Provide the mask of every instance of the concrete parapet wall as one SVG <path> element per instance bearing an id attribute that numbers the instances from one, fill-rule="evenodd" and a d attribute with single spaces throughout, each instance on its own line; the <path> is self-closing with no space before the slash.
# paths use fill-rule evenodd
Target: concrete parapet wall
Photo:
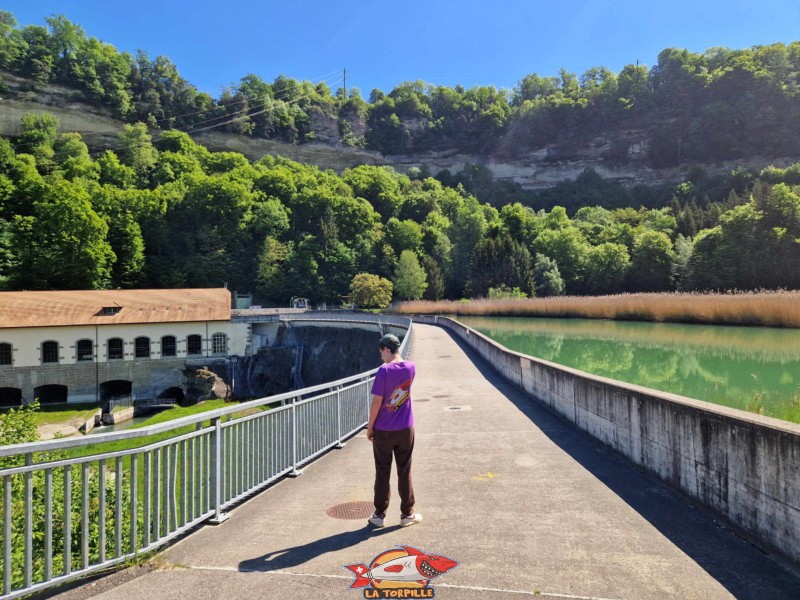
<path id="1" fill-rule="evenodd" d="M 800 425 L 596 376 L 511 351 L 483 335 L 449 318 L 419 316 L 414 322 L 441 325 L 475 350 L 509 381 L 578 427 L 714 512 L 765 550 L 776 552 L 796 565 L 800 565 Z"/>
<path id="2" fill-rule="evenodd" d="M 86 419 L 83 425 L 78 428 L 82 433 L 86 434 L 93 430 L 95 426 L 101 425 L 102 413 L 102 409 L 98 409 L 93 415 Z"/>
<path id="3" fill-rule="evenodd" d="M 126 408 L 120 409 L 110 413 L 103 414 L 103 420 L 105 424 L 110 425 L 121 423 L 134 418 L 135 414 L 135 407 L 131 406 Z"/>

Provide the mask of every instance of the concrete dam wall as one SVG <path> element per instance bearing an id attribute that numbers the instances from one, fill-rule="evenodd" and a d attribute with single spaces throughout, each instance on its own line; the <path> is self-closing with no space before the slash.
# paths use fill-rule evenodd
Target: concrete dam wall
<path id="1" fill-rule="evenodd" d="M 712 511 L 763 549 L 776 553 L 796 565 L 800 565 L 800 425 L 596 376 L 511 351 L 483 335 L 451 319 L 442 317 L 414 317 L 415 322 L 441 325 L 477 352 L 505 378 L 578 428 L 586 432 Z"/>
<path id="2" fill-rule="evenodd" d="M 267 396 L 337 380 L 377 368 L 381 363 L 377 347 L 378 340 L 385 333 L 394 333 L 402 340 L 406 330 L 402 328 L 370 322 L 357 323 L 351 322 L 290 320 L 286 321 L 253 324 L 251 333 L 252 345 L 252 355 L 229 361 L 227 374 L 219 373 L 228 381 L 233 381 L 234 394 L 241 398 L 254 398 Z"/>

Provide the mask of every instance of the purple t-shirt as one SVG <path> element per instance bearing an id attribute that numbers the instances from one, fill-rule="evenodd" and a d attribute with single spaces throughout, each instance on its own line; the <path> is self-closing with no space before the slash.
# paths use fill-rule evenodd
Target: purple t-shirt
<path id="1" fill-rule="evenodd" d="M 374 425 L 375 430 L 392 431 L 407 429 L 414 425 L 414 421 L 410 395 L 411 387 L 415 374 L 415 364 L 409 361 L 403 361 L 395 363 L 386 363 L 379 368 L 371 390 L 371 394 L 382 396 L 382 404 Z"/>

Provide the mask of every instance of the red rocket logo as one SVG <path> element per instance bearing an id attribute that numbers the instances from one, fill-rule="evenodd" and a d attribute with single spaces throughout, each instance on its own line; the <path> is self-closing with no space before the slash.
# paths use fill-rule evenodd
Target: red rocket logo
<path id="1" fill-rule="evenodd" d="M 385 405 L 390 412 L 395 412 L 409 399 L 409 390 L 412 382 L 409 380 L 396 387 Z"/>
<path id="2" fill-rule="evenodd" d="M 434 590 L 429 585 L 430 581 L 437 578 L 458 566 L 458 562 L 444 556 L 428 554 L 409 546 L 399 546 L 398 549 L 386 551 L 374 558 L 370 565 L 358 564 L 343 566 L 355 575 L 355 580 L 350 584 L 350 589 L 364 588 L 364 598 L 434 598 Z"/>

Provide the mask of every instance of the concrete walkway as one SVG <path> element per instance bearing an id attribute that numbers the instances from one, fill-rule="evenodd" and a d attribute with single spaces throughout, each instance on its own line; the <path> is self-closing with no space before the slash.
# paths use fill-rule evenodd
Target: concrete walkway
<path id="1" fill-rule="evenodd" d="M 96 596 L 103 599 L 177 600 L 255 598 L 361 599 L 362 592 L 347 589 L 353 578 L 341 565 L 367 562 L 399 543 L 452 558 L 461 566 L 432 582 L 438 598 L 596 598 L 600 599 L 719 598 L 783 599 L 800 598 L 800 579 L 667 488 L 529 401 L 438 327 L 415 325 L 412 355 L 418 366 L 413 395 L 418 428 L 414 467 L 417 508 L 424 516 L 424 523 L 408 528 L 399 528 L 399 502 L 393 500 L 386 529 L 372 531 L 363 520 L 338 520 L 326 515 L 327 508 L 340 503 L 371 500 L 373 469 L 370 443 L 363 432 L 306 468 L 301 478 L 283 481 L 232 511 L 230 520 L 219 526 L 207 526 L 174 545 L 157 560 L 163 567 Z"/>

